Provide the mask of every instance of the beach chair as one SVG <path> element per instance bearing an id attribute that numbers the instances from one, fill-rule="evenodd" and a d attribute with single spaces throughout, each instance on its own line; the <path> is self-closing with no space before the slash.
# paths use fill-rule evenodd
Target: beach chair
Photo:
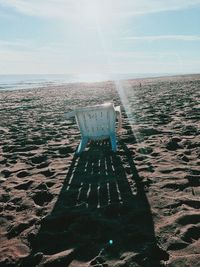
<path id="1" fill-rule="evenodd" d="M 74 111 L 70 112 L 66 114 L 66 118 L 68 119 L 75 116 L 82 138 L 78 147 L 76 154 L 80 154 L 85 148 L 89 140 L 101 140 L 105 139 L 110 138 L 112 149 L 115 153 L 117 149 L 116 140 L 116 131 L 120 131 L 122 122 L 121 117 L 121 111 L 120 106 L 114 107 L 113 103 L 105 103 L 105 104 L 88 107 L 83 108 L 79 108 Z M 116 118 L 118 121 L 118 127 L 116 130 Z"/>

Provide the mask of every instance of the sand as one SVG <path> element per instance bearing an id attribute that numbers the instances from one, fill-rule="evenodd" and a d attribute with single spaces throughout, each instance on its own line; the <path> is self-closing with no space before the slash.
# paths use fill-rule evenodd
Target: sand
<path id="1" fill-rule="evenodd" d="M 121 81 L 119 93 L 114 82 L 86 84 L 68 84 L 56 87 L 11 91 L 0 91 L 0 267 L 13 266 L 68 266 L 72 267 L 95 266 L 133 267 L 144 266 L 156 267 L 161 266 L 177 267 L 200 266 L 200 142 L 199 138 L 200 128 L 200 75 L 183 76 Z M 123 128 L 118 138 L 118 153 L 112 153 L 109 141 L 90 144 L 80 157 L 75 156 L 75 151 L 80 140 L 80 134 L 74 119 L 66 121 L 65 113 L 77 107 L 102 103 L 109 101 L 122 106 Z"/>

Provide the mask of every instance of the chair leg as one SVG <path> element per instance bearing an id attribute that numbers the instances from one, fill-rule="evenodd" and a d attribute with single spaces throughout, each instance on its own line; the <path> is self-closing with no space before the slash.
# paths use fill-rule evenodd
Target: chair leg
<path id="1" fill-rule="evenodd" d="M 112 149 L 113 152 L 116 152 L 117 148 L 116 140 L 116 136 L 117 135 L 114 134 L 110 135 L 110 137 Z"/>
<path id="2" fill-rule="evenodd" d="M 82 138 L 80 143 L 76 152 L 76 154 L 79 154 L 84 151 L 85 148 L 88 142 L 88 138 L 84 137 L 85 138 Z"/>

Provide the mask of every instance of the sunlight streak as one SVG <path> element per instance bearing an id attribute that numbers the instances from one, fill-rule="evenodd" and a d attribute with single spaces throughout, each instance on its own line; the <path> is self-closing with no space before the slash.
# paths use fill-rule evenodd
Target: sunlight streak
<path id="1" fill-rule="evenodd" d="M 132 108 L 130 108 L 130 106 L 128 98 L 125 92 L 125 89 L 120 80 L 115 80 L 115 86 L 117 90 L 119 96 L 129 121 L 129 125 L 130 125 L 135 138 L 137 143 L 140 143 L 142 139 L 140 134 L 136 128 L 135 129 L 136 122 L 135 124 L 135 119 L 134 117 Z M 133 120 L 133 124 L 132 122 Z"/>
<path id="2" fill-rule="evenodd" d="M 82 23 L 92 27 L 95 25 L 93 24 L 97 24 L 97 20 L 101 25 L 109 25 L 107 24 L 111 22 L 111 17 L 112 11 L 111 6 L 107 4 L 103 1 L 93 0 L 88 0 L 84 1 L 80 1 L 78 6 L 77 7 L 77 13 L 80 14 Z"/>
<path id="3" fill-rule="evenodd" d="M 94 4 L 98 2 L 94 2 L 90 7 L 91 8 L 85 8 L 87 9 L 87 13 L 90 19 L 93 19 L 93 21 L 103 52 L 106 61 L 105 64 L 107 67 L 108 73 L 113 73 L 112 66 L 112 62 L 111 58 L 107 45 L 105 35 L 103 32 L 102 27 L 102 23 L 101 25 L 102 20 L 99 15 L 99 10 L 101 10 L 99 6 Z M 140 142 L 141 138 L 141 137 L 138 131 L 134 128 L 135 123 L 132 124 L 131 121 L 135 121 L 130 108 L 128 97 L 126 96 L 125 89 L 120 80 L 116 79 L 114 81 L 116 89 L 120 98 L 122 104 L 129 120 L 129 123 L 131 127 L 137 142 L 138 143 Z M 91 12 L 94 14 L 89 14 Z"/>

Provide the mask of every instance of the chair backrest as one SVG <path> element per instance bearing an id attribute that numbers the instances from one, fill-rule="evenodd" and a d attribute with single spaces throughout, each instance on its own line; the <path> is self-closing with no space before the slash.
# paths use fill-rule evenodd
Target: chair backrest
<path id="1" fill-rule="evenodd" d="M 116 115 L 114 107 L 115 106 L 111 103 L 106 103 L 106 104 L 78 109 L 75 111 L 77 123 L 79 127 L 82 136 L 84 136 L 88 137 L 92 139 L 98 139 L 109 136 L 110 134 L 115 132 Z"/>

